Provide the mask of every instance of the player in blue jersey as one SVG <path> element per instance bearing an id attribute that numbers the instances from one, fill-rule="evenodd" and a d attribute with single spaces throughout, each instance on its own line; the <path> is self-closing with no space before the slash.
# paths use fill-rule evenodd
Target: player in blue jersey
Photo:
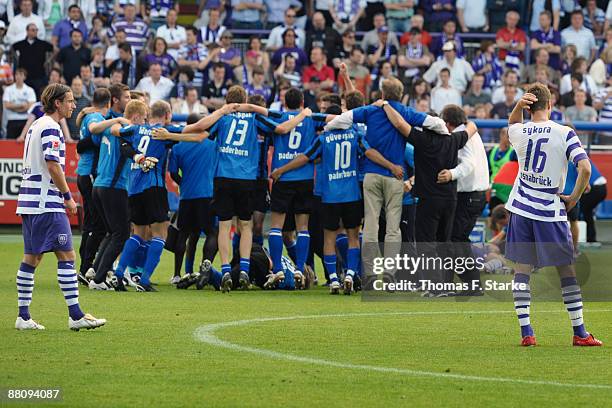
<path id="1" fill-rule="evenodd" d="M 24 254 L 16 278 L 19 311 L 14 327 L 19 330 L 45 330 L 44 326 L 31 319 L 29 308 L 33 296 L 35 270 L 42 260 L 44 253 L 54 252 L 57 259 L 57 279 L 68 308 L 69 316 L 68 325 L 71 330 L 92 329 L 106 324 L 106 319 L 97 319 L 81 310 L 79 303 L 79 292 L 75 266 L 75 253 L 73 249 L 71 227 L 66 211 L 73 216 L 77 211 L 77 206 L 71 195 L 64 173 L 65 169 L 66 153 L 65 138 L 59 124 L 61 118 L 70 118 L 76 106 L 72 92 L 69 87 L 59 84 L 54 84 L 46 87 L 41 96 L 45 115 L 34 122 L 28 131 L 24 146 L 22 178 L 17 205 L 17 213 L 22 219 L 24 246 Z"/>
<path id="2" fill-rule="evenodd" d="M 171 138 L 178 140 L 200 141 L 207 137 L 217 139 L 218 161 L 215 175 L 214 194 L 214 209 L 220 220 L 218 242 L 223 274 L 223 289 L 228 292 L 233 286 L 231 275 L 230 258 L 231 251 L 230 232 L 234 215 L 240 219 L 238 225 L 241 235 L 240 248 L 241 260 L 240 287 L 249 288 L 249 256 L 252 244 L 252 230 L 253 196 L 259 160 L 258 146 L 258 133 L 266 134 L 273 133 L 288 133 L 312 112 L 307 108 L 294 118 L 280 125 L 264 116 L 268 113 L 266 109 L 253 105 L 245 105 L 247 98 L 246 91 L 241 86 L 232 86 L 226 96 L 227 110 L 244 109 L 250 112 L 236 112 L 225 115 L 226 111 L 221 112 L 222 118 L 214 113 L 195 124 L 186 126 L 182 133 L 203 132 L 200 136 L 191 138 L 178 135 L 171 135 L 163 131 L 156 131 L 156 137 Z"/>
<path id="3" fill-rule="evenodd" d="M 143 292 L 157 291 L 150 285 L 150 278 L 158 264 L 164 248 L 168 225 L 168 203 L 165 185 L 165 164 L 171 142 L 152 139 L 151 130 L 158 127 L 167 126 L 171 119 L 171 109 L 168 103 L 164 101 L 155 102 L 149 110 L 144 102 L 134 99 L 126 105 L 125 116 L 131 124 L 125 127 L 113 126 L 110 131 L 113 136 L 126 140 L 129 144 L 123 148 L 127 155 L 133 158 L 130 162 L 127 193 L 129 206 L 130 220 L 134 225 L 133 234 L 125 243 L 115 274 L 117 278 L 116 291 L 126 291 L 123 281 L 126 267 L 131 263 L 138 248 L 143 244 L 149 228 L 152 236 L 147 253 L 142 276 L 136 290 Z M 150 120 L 149 124 L 144 123 L 148 115 Z"/>
<path id="4" fill-rule="evenodd" d="M 587 187 L 591 172 L 590 162 L 574 130 L 551 121 L 552 97 L 547 86 L 535 83 L 516 105 L 509 118 L 508 136 L 519 160 L 519 172 L 505 208 L 511 213 L 508 229 L 506 247 L 506 258 L 516 263 L 512 288 L 515 308 L 521 330 L 521 346 L 536 346 L 536 339 L 530 321 L 531 292 L 529 283 L 531 272 L 535 267 L 555 266 L 560 277 L 562 297 L 572 325 L 574 346 L 600 346 L 604 344 L 585 329 L 581 289 L 576 278 L 574 250 L 567 221 L 567 213 L 573 209 Z M 560 194 L 564 186 L 567 168 L 570 161 L 576 166 L 578 175 L 573 189 L 569 195 Z M 523 109 L 529 109 L 532 120 L 523 124 Z"/>
<path id="5" fill-rule="evenodd" d="M 324 229 L 324 261 L 330 277 L 330 293 L 338 294 L 340 290 L 340 285 L 336 271 L 336 244 L 337 232 L 342 225 L 347 232 L 348 240 L 347 271 L 344 281 L 344 293 L 350 295 L 353 290 L 353 279 L 357 270 L 360 254 L 359 231 L 362 217 L 361 196 L 357 168 L 357 159 L 360 154 L 365 154 L 373 162 L 387 169 L 397 178 L 403 178 L 403 168 L 388 161 L 378 152 L 370 147 L 361 133 L 351 128 L 344 130 L 334 130 L 325 132 L 319 136 L 309 148 L 290 162 L 275 170 L 270 176 L 276 181 L 289 171 L 302 167 L 314 159 L 321 158 L 319 169 L 322 174 L 321 181 L 322 221 Z"/>
<path id="6" fill-rule="evenodd" d="M 93 265 L 94 258 L 101 242 L 106 235 L 106 231 L 102 215 L 97 210 L 93 203 L 92 192 L 97 169 L 100 139 L 96 132 L 98 124 L 105 121 L 105 117 L 110 107 L 111 95 L 107 88 L 97 88 L 93 96 L 93 112 L 83 118 L 80 128 L 80 141 L 77 147 L 79 158 L 77 169 L 77 186 L 81 194 L 84 210 L 82 232 L 82 238 L 79 253 L 81 260 L 78 277 L 80 282 L 87 285 L 86 273 Z"/>
<path id="7" fill-rule="evenodd" d="M 199 270 L 200 274 L 208 274 L 218 249 L 217 240 L 218 231 L 216 225 L 216 219 L 211 204 L 213 193 L 213 181 L 217 157 L 216 143 L 208 138 L 199 143 L 180 142 L 172 148 L 168 169 L 172 178 L 180 187 L 180 197 L 177 226 L 179 231 L 176 243 L 183 249 L 187 241 L 187 248 L 185 260 L 185 278 L 194 273 L 193 267 L 196 247 L 201 231 L 205 231 L 206 239 L 203 247 L 202 260 Z M 195 114 L 196 119 L 191 121 L 193 114 L 188 117 L 187 124 L 199 121 L 200 115 Z M 175 277 L 178 276 L 175 268 Z"/>
<path id="8" fill-rule="evenodd" d="M 107 290 L 111 288 L 105 283 L 107 272 L 113 269 L 113 264 L 120 253 L 125 241 L 129 236 L 130 230 L 127 194 L 127 179 L 129 168 L 129 159 L 121 154 L 121 141 L 112 135 L 109 128 L 101 123 L 96 123 L 95 126 L 106 127 L 106 130 L 94 129 L 93 134 L 100 138 L 100 145 L 96 178 L 93 185 L 93 202 L 99 212 L 103 217 L 107 235 L 100 247 L 94 266 L 95 276 L 89 283 L 89 288 L 93 290 Z M 122 84 L 116 84 L 109 88 L 111 95 L 111 106 L 106 115 L 106 119 L 113 119 L 115 124 L 127 123 L 122 117 L 125 107 L 130 100 L 129 88 Z"/>
<path id="9" fill-rule="evenodd" d="M 280 262 L 283 247 L 282 230 L 287 214 L 293 214 L 295 218 L 295 224 L 297 232 L 295 281 L 298 288 L 302 285 L 304 266 L 309 253 L 310 235 L 308 229 L 309 214 L 312 212 L 314 167 L 313 163 L 308 163 L 304 166 L 282 174 L 278 182 L 273 185 L 271 196 L 271 227 L 269 237 L 270 252 L 275 268 L 276 279 L 280 281 L 284 279 L 284 274 Z M 326 114 L 314 114 L 310 117 L 305 119 L 292 131 L 285 134 L 278 134 L 274 136 L 274 151 L 272 163 L 273 170 L 281 167 L 305 151 L 313 142 L 316 137 L 316 132 L 322 130 L 326 123 Z M 302 91 L 291 87 L 285 94 L 285 103 L 288 111 L 282 112 L 269 111 L 269 116 L 280 122 L 295 118 L 303 108 L 304 98 Z"/>

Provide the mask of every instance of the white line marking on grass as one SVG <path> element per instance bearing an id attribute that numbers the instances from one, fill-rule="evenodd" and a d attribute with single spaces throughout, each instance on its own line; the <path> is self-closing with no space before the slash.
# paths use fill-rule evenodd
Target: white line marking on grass
<path id="1" fill-rule="evenodd" d="M 491 377 L 458 374 L 426 371 L 339 362 L 316 358 L 298 356 L 274 351 L 241 345 L 220 339 L 214 332 L 224 328 L 234 327 L 267 322 L 348 317 L 404 316 L 467 314 L 498 314 L 515 313 L 511 311 L 501 311 L 431 311 L 363 313 L 347 314 L 333 314 L 277 317 L 249 319 L 209 324 L 198 327 L 194 333 L 196 339 L 204 343 L 236 351 L 251 353 L 275 359 L 340 368 L 399 374 L 413 376 L 423 376 L 437 378 L 474 381 L 484 381 L 519 384 L 542 385 L 560 387 L 573 387 L 612 390 L 612 385 L 606 384 L 580 384 L 541 380 L 532 380 L 515 378 Z M 587 313 L 604 312 L 612 312 L 608 309 L 592 309 Z M 537 311 L 536 314 L 545 313 L 562 313 L 562 309 L 552 311 Z"/>

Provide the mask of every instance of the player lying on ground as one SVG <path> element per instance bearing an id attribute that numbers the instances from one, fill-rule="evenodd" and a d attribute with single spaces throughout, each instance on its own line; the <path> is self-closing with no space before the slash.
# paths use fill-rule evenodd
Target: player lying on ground
<path id="1" fill-rule="evenodd" d="M 547 86 L 535 83 L 517 104 L 510 115 L 508 133 L 510 141 L 518 156 L 519 172 L 506 206 L 511 215 L 507 233 L 506 258 L 516 263 L 513 284 L 514 303 L 520 326 L 523 346 L 536 346 L 536 340 L 530 321 L 531 293 L 529 283 L 531 271 L 536 267 L 555 266 L 560 276 L 563 301 L 567 309 L 574 332 L 573 346 L 601 346 L 602 342 L 586 331 L 583 320 L 583 306 L 580 286 L 576 280 L 574 250 L 567 220 L 567 214 L 576 204 L 587 186 L 591 172 L 590 163 L 577 135 L 570 127 L 560 125 L 550 120 L 552 108 L 552 98 Z M 577 166 L 578 176 L 573 191 L 569 196 L 558 195 L 563 190 L 569 160 Z M 530 110 L 532 120 L 523 124 L 523 108 Z"/>
<path id="2" fill-rule="evenodd" d="M 17 214 L 21 215 L 24 241 L 24 257 L 18 271 L 16 280 L 17 286 L 19 313 L 14 326 L 19 330 L 41 330 L 45 328 L 32 319 L 29 312 L 34 285 L 34 272 L 46 252 L 54 252 L 58 260 L 57 279 L 68 307 L 69 316 L 68 325 L 71 330 L 90 329 L 102 326 L 106 323 L 106 319 L 98 319 L 81 311 L 78 299 L 78 284 L 75 267 L 75 253 L 73 249 L 71 227 L 66 211 L 72 215 L 76 214 L 77 206 L 71 196 L 65 177 L 65 138 L 59 126 L 60 121 L 71 117 L 76 106 L 73 95 L 69 87 L 59 84 L 47 86 L 40 97 L 46 114 L 33 123 L 27 133 L 24 148 L 22 182 L 20 188 L 17 207 Z"/>
<path id="3" fill-rule="evenodd" d="M 299 168 L 316 159 L 321 158 L 319 169 L 322 173 L 321 177 L 322 207 L 324 234 L 324 259 L 330 278 L 330 294 L 339 294 L 340 286 L 336 271 L 336 240 L 340 224 L 346 229 L 348 238 L 347 271 L 344 281 L 344 293 L 349 296 L 353 290 L 353 279 L 357 270 L 360 256 L 359 232 L 362 218 L 361 197 L 357 169 L 358 155 L 364 155 L 374 162 L 388 169 L 399 179 L 403 179 L 403 168 L 388 161 L 377 151 L 369 146 L 362 134 L 352 128 L 344 130 L 333 130 L 322 133 L 305 153 L 300 154 L 290 162 L 272 172 L 271 177 L 276 183 L 287 172 Z M 327 113 L 340 114 L 342 109 L 335 104 L 328 108 Z"/>
<path id="4" fill-rule="evenodd" d="M 246 104 L 247 98 L 246 90 L 239 86 L 233 86 L 228 91 L 225 102 L 234 113 L 226 114 L 216 112 L 194 124 L 185 127 L 182 133 L 203 132 L 198 136 L 194 137 L 178 134 L 172 135 L 159 129 L 153 136 L 180 141 L 200 141 L 207 137 L 216 138 L 219 153 L 215 176 L 215 189 L 214 193 L 215 211 L 220 219 L 219 226 L 218 244 L 222 265 L 223 285 L 228 291 L 233 286 L 230 263 L 231 244 L 230 233 L 233 217 L 238 215 L 241 234 L 240 248 L 241 260 L 240 287 L 246 289 L 249 285 L 249 259 L 252 243 L 252 226 L 253 200 L 259 160 L 258 141 L 258 130 L 267 135 L 274 133 L 280 134 L 290 132 L 306 117 L 313 113 L 307 108 L 295 117 L 281 124 L 267 118 L 267 109 L 258 106 Z"/>

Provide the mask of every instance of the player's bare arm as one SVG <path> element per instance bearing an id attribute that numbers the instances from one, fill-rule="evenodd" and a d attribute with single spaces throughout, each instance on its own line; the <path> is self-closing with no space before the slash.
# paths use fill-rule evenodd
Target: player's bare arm
<path id="1" fill-rule="evenodd" d="M 222 117 L 227 114 L 231 113 L 235 111 L 238 104 L 227 104 L 222 107 L 216 110 L 211 114 L 201 119 L 197 122 L 193 124 L 184 127 L 182 133 L 190 134 L 203 132 L 207 130 L 211 127 Z"/>
<path id="2" fill-rule="evenodd" d="M 79 113 L 77 117 L 76 122 L 77 126 L 80 128 L 81 123 L 85 116 L 91 113 L 97 112 L 98 110 L 97 108 L 93 107 L 87 107 L 82 110 Z"/>
<path id="3" fill-rule="evenodd" d="M 569 196 L 565 195 L 561 195 L 560 198 L 564 201 L 567 211 L 569 211 L 577 204 L 588 185 L 591 174 L 591 166 L 590 162 L 586 157 L 578 162 L 577 167 L 578 176 L 576 183 L 572 192 Z"/>
<path id="4" fill-rule="evenodd" d="M 237 104 L 235 111 L 240 112 L 249 113 L 253 113 L 257 114 L 268 117 L 268 111 L 269 110 L 264 107 L 258 105 L 252 104 L 247 104 Z"/>
<path id="5" fill-rule="evenodd" d="M 60 163 L 50 160 L 46 162 L 46 163 L 50 176 L 53 182 L 63 195 L 70 192 L 68 185 L 66 181 L 65 176 Z M 64 199 L 64 204 L 66 209 L 69 214 L 76 214 L 77 210 L 77 206 L 74 200 L 71 196 L 69 199 Z"/>
<path id="6" fill-rule="evenodd" d="M 167 129 L 160 127 L 152 130 L 152 135 L 153 139 L 160 140 L 167 140 L 181 142 L 181 141 L 192 142 L 200 142 L 209 137 L 210 133 L 205 131 L 200 133 L 170 133 Z"/>
<path id="7" fill-rule="evenodd" d="M 510 125 L 518 123 L 523 123 L 523 109 L 529 109 L 529 106 L 536 102 L 537 102 L 537 97 L 530 93 L 525 93 L 521 99 L 517 103 L 512 111 L 508 120 L 508 124 Z"/>
<path id="8" fill-rule="evenodd" d="M 282 123 L 275 128 L 275 134 L 284 134 L 288 133 L 300 124 L 306 117 L 310 117 L 312 114 L 311 108 L 305 108 L 297 115 L 291 119 Z"/>
<path id="9" fill-rule="evenodd" d="M 104 132 L 107 128 L 111 127 L 111 134 L 112 132 L 112 128 L 119 124 L 119 129 L 123 125 L 129 125 L 130 123 L 128 120 L 122 117 L 118 117 L 116 118 L 110 119 L 95 123 L 91 123 L 88 127 L 89 131 L 93 134 L 98 134 Z M 112 135 L 119 136 L 118 134 L 114 134 Z"/>
<path id="10" fill-rule="evenodd" d="M 402 180 L 404 175 L 404 171 L 402 166 L 394 164 L 388 160 L 383 157 L 376 149 L 371 148 L 367 149 L 365 153 L 366 157 L 373 161 L 375 163 L 389 170 L 397 179 Z"/>
<path id="11" fill-rule="evenodd" d="M 308 163 L 309 159 L 305 154 L 300 154 L 291 161 L 283 166 L 276 169 L 271 173 L 270 178 L 274 180 L 275 183 L 279 178 L 285 173 L 298 168 L 302 167 Z"/>

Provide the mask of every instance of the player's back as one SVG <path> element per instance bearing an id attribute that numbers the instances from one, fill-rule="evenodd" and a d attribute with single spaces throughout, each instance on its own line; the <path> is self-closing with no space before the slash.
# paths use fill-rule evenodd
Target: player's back
<path id="1" fill-rule="evenodd" d="M 357 201 L 361 199 L 361 194 L 359 186 L 358 169 L 358 156 L 364 152 L 368 148 L 359 133 L 350 128 L 345 130 L 335 130 L 323 133 L 319 138 L 322 162 L 320 167 L 323 173 L 321 194 L 323 203 L 337 203 Z"/>
<path id="2" fill-rule="evenodd" d="M 76 173 L 80 175 L 87 175 L 92 174 L 97 166 L 97 159 L 98 153 L 91 149 L 79 154 L 79 160 Z M 91 137 L 94 143 L 99 146 L 101 137 L 93 134 L 89 131 L 89 125 L 93 123 L 104 121 L 104 117 L 100 112 L 96 112 L 86 115 L 81 124 L 80 131 L 80 139 L 83 140 Z"/>
<path id="3" fill-rule="evenodd" d="M 586 155 L 575 132 L 570 128 L 551 121 L 544 122 L 530 122 L 510 125 L 508 133 L 510 141 L 518 157 L 519 171 L 506 206 L 509 211 L 538 221 L 563 221 L 567 220 L 565 208 L 558 195 L 564 188 L 569 159 L 575 163 Z"/>
<path id="4" fill-rule="evenodd" d="M 177 144 L 172 148 L 169 171 L 173 172 L 181 170 L 180 199 L 209 198 L 213 196 L 213 181 L 216 169 L 217 159 L 217 147 L 214 141 L 206 139 L 199 143 L 181 142 Z"/>
<path id="5" fill-rule="evenodd" d="M 284 134 L 275 134 L 274 139 L 274 152 L 272 164 L 272 170 L 279 168 L 288 163 L 300 154 L 306 151 L 312 144 L 317 137 L 316 130 L 322 130 L 325 125 L 326 114 L 314 114 L 310 117 L 307 117 L 295 128 L 291 132 Z M 312 180 L 314 173 L 314 168 L 311 162 L 297 169 L 292 170 L 285 173 L 280 177 L 280 181 L 289 181 Z M 270 111 L 269 116 L 279 123 L 285 122 L 299 115 L 298 111 L 278 112 Z"/>
<path id="6" fill-rule="evenodd" d="M 215 177 L 224 178 L 250 180 L 255 180 L 257 177 L 260 152 L 258 148 L 258 128 L 264 135 L 273 132 L 277 124 L 267 118 L 257 114 L 236 112 L 221 117 L 210 130 L 210 138 L 217 140 L 218 162 Z"/>
<path id="7" fill-rule="evenodd" d="M 127 190 L 127 182 L 130 166 L 130 160 L 121 154 L 121 141 L 119 137 L 113 136 L 109 128 L 100 134 L 100 146 L 98 158 L 97 176 L 94 182 L 94 187 L 115 188 L 123 190 Z"/>
<path id="8" fill-rule="evenodd" d="M 32 123 L 27 133 L 24 146 L 22 180 L 19 192 L 17 208 L 17 214 L 39 214 L 47 212 L 64 212 L 64 201 L 59 190 L 53 183 L 47 167 L 47 161 L 54 161 L 60 164 L 63 170 L 65 166 L 65 140 L 60 127 L 50 116 L 43 116 Z"/>
<path id="9" fill-rule="evenodd" d="M 146 172 L 143 171 L 138 164 L 131 162 L 130 168 L 128 188 L 128 194 L 132 195 L 140 193 L 151 187 L 165 187 L 165 166 L 169 148 L 172 142 L 154 139 L 152 137 L 152 130 L 162 125 L 152 125 L 145 124 L 141 125 L 131 125 L 124 127 L 120 130 L 120 135 L 131 143 L 132 147 L 139 153 L 143 154 L 146 157 L 154 157 L 159 161 L 154 168 Z"/>

